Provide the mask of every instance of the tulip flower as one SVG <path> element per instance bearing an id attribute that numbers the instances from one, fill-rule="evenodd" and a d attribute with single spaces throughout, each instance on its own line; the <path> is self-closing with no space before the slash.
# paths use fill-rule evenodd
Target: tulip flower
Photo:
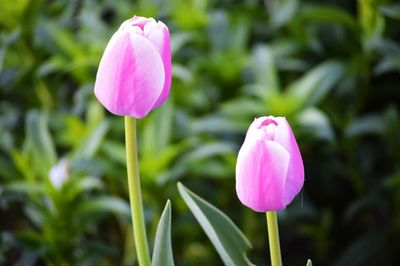
<path id="1" fill-rule="evenodd" d="M 152 110 L 161 105 L 168 97 L 170 91 L 171 81 L 171 58 L 170 37 L 168 29 L 166 25 L 160 21 L 156 22 L 153 18 L 147 18 L 136 16 L 124 22 L 110 40 L 101 59 L 97 73 L 94 91 L 97 98 L 105 108 L 114 114 L 122 116 L 128 116 L 136 118 L 143 118 Z"/>
<path id="2" fill-rule="evenodd" d="M 276 211 L 284 209 L 294 198 L 300 191 L 303 185 L 304 179 L 304 169 L 301 155 L 293 133 L 286 119 L 283 117 L 263 116 L 265 117 L 256 118 L 249 128 L 246 135 L 245 140 L 238 154 L 236 169 L 236 189 L 239 200 L 246 206 L 258 212 Z"/>

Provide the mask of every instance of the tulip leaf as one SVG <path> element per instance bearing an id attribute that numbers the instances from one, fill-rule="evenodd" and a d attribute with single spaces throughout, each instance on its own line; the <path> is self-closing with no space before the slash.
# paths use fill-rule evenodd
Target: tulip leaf
<path id="1" fill-rule="evenodd" d="M 172 247 L 171 240 L 171 205 L 169 200 L 168 200 L 165 207 L 160 219 L 157 229 L 155 240 L 154 248 L 152 258 L 152 266 L 174 266 Z"/>
<path id="2" fill-rule="evenodd" d="M 219 254 L 225 265 L 253 265 L 248 259 L 245 253 L 252 247 L 250 243 L 243 234 L 236 226 L 231 219 L 218 209 L 192 192 L 179 182 L 178 184 L 178 189 L 183 199 L 209 238 Z"/>

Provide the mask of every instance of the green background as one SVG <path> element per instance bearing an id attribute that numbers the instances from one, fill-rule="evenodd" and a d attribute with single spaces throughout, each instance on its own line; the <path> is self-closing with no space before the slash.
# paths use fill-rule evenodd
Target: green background
<path id="1" fill-rule="evenodd" d="M 236 157 L 247 128 L 254 118 L 263 115 L 285 116 L 292 126 L 302 153 L 305 166 L 305 183 L 302 191 L 287 209 L 279 213 L 283 265 L 304 265 L 309 257 L 315 265 L 398 265 L 400 258 L 400 113 L 400 4 L 390 0 L 328 1 L 269 0 L 164 0 L 123 1 L 79 0 L 70 1 L 18 0 L 0 0 L 0 265 L 135 265 L 135 254 L 131 236 L 125 164 L 123 118 L 109 114 L 94 98 L 93 89 L 98 63 L 109 39 L 123 21 L 135 15 L 151 16 L 162 20 L 170 29 L 173 54 L 173 82 L 169 101 L 138 123 L 140 169 L 148 234 L 152 246 L 158 221 L 166 201 L 170 198 L 172 209 L 172 239 L 175 263 L 179 265 L 222 265 L 221 259 L 179 195 L 176 185 L 178 181 L 226 213 L 245 234 L 253 246 L 248 253 L 249 260 L 258 265 L 269 265 L 269 259 L 265 216 L 241 205 L 236 196 L 234 180 Z M 48 178 L 49 171 L 61 158 L 68 159 L 69 178 L 62 188 L 55 190 Z"/>

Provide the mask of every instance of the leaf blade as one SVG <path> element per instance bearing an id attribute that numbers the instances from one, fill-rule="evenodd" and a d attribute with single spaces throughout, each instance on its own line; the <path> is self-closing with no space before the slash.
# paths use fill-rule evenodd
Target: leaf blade
<path id="1" fill-rule="evenodd" d="M 207 235 L 219 254 L 225 265 L 253 265 L 248 259 L 245 252 L 252 247 L 250 243 L 243 234 L 230 219 L 228 216 L 227 216 L 214 206 L 209 203 L 192 192 L 179 182 L 178 185 L 178 189 L 183 199 Z"/>
<path id="2" fill-rule="evenodd" d="M 160 219 L 157 229 L 155 240 L 154 248 L 152 258 L 152 266 L 174 266 L 172 247 L 171 240 L 171 205 L 169 200 L 168 200 L 165 207 Z"/>
<path id="3" fill-rule="evenodd" d="M 334 61 L 328 61 L 319 65 L 312 69 L 304 75 L 299 79 L 290 85 L 287 91 L 287 96 L 298 99 L 300 106 L 309 105 L 314 105 L 323 99 L 340 79 L 344 73 L 344 69 L 342 64 L 338 62 Z"/>

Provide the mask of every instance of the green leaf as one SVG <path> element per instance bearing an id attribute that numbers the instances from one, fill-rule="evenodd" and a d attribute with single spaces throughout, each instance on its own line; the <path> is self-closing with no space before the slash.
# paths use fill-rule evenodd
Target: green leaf
<path id="1" fill-rule="evenodd" d="M 148 154 L 141 157 L 141 167 L 142 179 L 144 182 L 152 180 L 157 180 L 158 185 L 161 185 L 169 179 L 159 179 L 160 175 L 171 169 L 175 160 L 187 150 L 191 147 L 193 147 L 193 141 L 189 139 L 177 143 L 168 145 L 161 153 L 152 155 Z"/>
<path id="2" fill-rule="evenodd" d="M 274 28 L 277 29 L 284 25 L 285 25 L 290 22 L 298 9 L 299 4 L 299 0 L 287 0 L 285 1 L 279 1 L 276 8 L 273 8 L 270 13 L 271 17 L 271 23 Z"/>
<path id="3" fill-rule="evenodd" d="M 128 204 L 123 200 L 115 197 L 107 196 L 103 196 L 93 199 L 89 200 L 81 204 L 78 209 L 77 214 L 93 214 L 106 213 L 110 212 L 115 214 L 119 214 L 126 217 L 130 217 L 130 209 Z"/>
<path id="4" fill-rule="evenodd" d="M 152 259 L 152 266 L 174 266 L 172 247 L 171 240 L 171 205 L 169 200 L 168 200 L 165 207 L 160 219 L 157 229 Z"/>
<path id="5" fill-rule="evenodd" d="M 383 134 L 385 129 L 385 121 L 381 115 L 377 114 L 370 114 L 365 116 L 354 120 L 345 130 L 345 135 L 348 137 L 355 137 L 369 134 L 378 135 Z"/>
<path id="6" fill-rule="evenodd" d="M 32 248 L 35 247 L 35 248 L 46 245 L 45 244 L 45 240 L 42 234 L 33 230 L 28 230 L 24 229 L 17 232 L 16 231 L 15 237 L 14 235 L 16 241 L 21 244 L 23 243 L 26 247 Z"/>
<path id="7" fill-rule="evenodd" d="M 301 78 L 294 83 L 289 86 L 288 91 L 288 96 L 298 99 L 300 105 L 312 105 L 317 103 L 323 98 L 342 76 L 344 72 L 343 66 L 339 63 L 334 61 L 330 61 L 321 64 L 313 69 L 307 73 Z"/>
<path id="8" fill-rule="evenodd" d="M 75 181 L 71 182 L 68 183 L 69 186 L 67 190 L 67 191 L 62 192 L 64 193 L 63 197 L 72 201 L 73 199 L 86 192 L 93 190 L 99 190 L 103 189 L 103 184 L 100 179 L 96 177 L 86 176 Z"/>
<path id="9" fill-rule="evenodd" d="M 248 124 L 241 121 L 237 121 L 233 119 L 228 119 L 219 115 L 209 115 L 204 117 L 200 118 L 193 122 L 192 126 L 195 131 L 213 133 L 242 133 Z"/>
<path id="10" fill-rule="evenodd" d="M 99 102 L 95 101 L 92 101 L 88 104 L 86 114 L 87 120 L 87 124 L 91 129 L 96 128 L 103 122 L 105 114 L 104 113 L 104 108 Z"/>
<path id="11" fill-rule="evenodd" d="M 99 147 L 103 139 L 109 128 L 109 124 L 105 121 L 104 121 L 87 137 L 85 141 L 79 148 L 75 153 L 77 157 L 77 158 L 88 159 L 92 157 L 95 153 Z"/>
<path id="12" fill-rule="evenodd" d="M 379 8 L 381 13 L 390 18 L 396 19 L 400 19 L 400 4 L 390 4 L 382 6 Z"/>
<path id="13" fill-rule="evenodd" d="M 377 44 L 381 42 L 385 28 L 385 22 L 384 17 L 380 14 L 379 9 L 376 1 L 368 0 L 358 0 L 358 10 L 363 40 L 363 45 L 367 52 L 371 52 L 371 50 L 375 48 Z"/>
<path id="14" fill-rule="evenodd" d="M 189 83 L 193 82 L 194 76 L 192 72 L 186 67 L 180 64 L 174 63 L 172 66 L 172 73 L 173 77 L 178 79 L 179 80 L 184 83 L 191 84 Z"/>
<path id="15" fill-rule="evenodd" d="M 272 52 L 270 48 L 266 46 L 257 46 L 253 52 L 252 64 L 251 64 L 255 78 L 257 84 L 262 85 L 262 91 L 265 97 L 265 93 L 272 91 L 273 92 L 277 92 L 280 90 L 280 86 Z"/>
<path id="16" fill-rule="evenodd" d="M 193 40 L 195 35 L 188 32 L 180 32 L 174 33 L 176 32 L 172 33 L 171 34 L 171 46 L 172 54 L 174 54 L 176 53 L 185 46 L 188 42 Z"/>
<path id="17" fill-rule="evenodd" d="M 256 96 L 256 98 L 249 97 L 243 96 L 227 101 L 221 104 L 221 114 L 229 116 L 228 121 L 234 120 L 234 123 L 239 123 L 239 120 L 243 119 L 245 121 L 243 129 L 245 129 L 249 126 L 247 124 L 249 120 L 265 112 L 265 103 L 259 99 L 262 97 L 273 97 L 267 93 L 266 87 L 258 84 L 253 84 L 244 87 L 244 92 L 247 94 L 251 94 Z M 214 114 L 212 117 L 217 117 L 219 116 Z M 213 132 L 213 129 L 210 129 L 210 132 Z"/>
<path id="18" fill-rule="evenodd" d="M 392 71 L 396 71 L 400 70 L 400 55 L 398 54 L 391 54 L 387 56 L 382 58 L 380 62 L 378 62 L 374 68 L 374 74 L 379 75 Z"/>
<path id="19" fill-rule="evenodd" d="M 22 152 L 18 150 L 12 150 L 10 154 L 14 164 L 20 173 L 22 173 L 24 178 L 29 181 L 33 181 L 35 179 L 35 175 L 31 169 L 30 160 L 29 156 L 25 153 Z"/>
<path id="20" fill-rule="evenodd" d="M 302 9 L 298 14 L 299 18 L 308 20 L 316 22 L 323 22 L 331 24 L 335 24 L 343 26 L 348 28 L 358 34 L 359 27 L 357 22 L 352 16 L 352 15 L 345 11 L 335 7 L 331 6 L 327 7 L 328 6 L 322 6 L 314 5 Z"/>
<path id="21" fill-rule="evenodd" d="M 209 143 L 201 145 L 200 146 L 195 148 L 184 157 L 185 161 L 190 161 L 195 160 L 206 159 L 215 156 L 230 153 L 236 152 L 236 148 L 232 143 L 228 142 L 224 142 L 220 141 L 222 142 L 213 143 Z"/>
<path id="22" fill-rule="evenodd" d="M 44 193 L 45 191 L 44 186 L 40 184 L 27 182 L 14 182 L 8 184 L 3 187 L 5 193 L 6 192 L 14 193 L 31 194 Z"/>
<path id="23" fill-rule="evenodd" d="M 105 152 L 104 153 L 109 160 L 113 162 L 119 163 L 125 166 L 126 162 L 126 153 L 124 144 L 120 142 L 114 141 L 109 139 L 105 139 L 102 143 L 100 149 L 101 147 L 101 152 Z"/>
<path id="24" fill-rule="evenodd" d="M 27 135 L 27 141 L 29 149 L 32 153 L 32 157 L 33 161 L 31 165 L 35 166 L 43 177 L 47 176 L 48 172 L 51 167 L 57 163 L 57 158 L 54 145 L 47 126 L 48 114 L 36 111 L 32 111 L 28 113 L 26 121 Z"/>
<path id="25" fill-rule="evenodd" d="M 298 124 L 308 130 L 316 137 L 325 140 L 330 141 L 334 140 L 335 136 L 333 131 L 328 117 L 320 110 L 316 108 L 310 107 L 303 110 L 295 116 Z"/>
<path id="26" fill-rule="evenodd" d="M 185 0 L 172 0 L 169 4 L 171 11 L 172 11 L 171 15 L 172 19 L 176 22 L 178 26 L 184 29 L 192 29 L 204 26 L 208 23 L 209 17 L 207 10 L 207 6 L 208 0 L 189 1 Z"/>
<path id="27" fill-rule="evenodd" d="M 149 157 L 155 156 L 162 152 L 168 145 L 170 141 L 170 137 L 172 132 L 173 110 L 173 103 L 169 100 L 164 103 L 160 108 L 160 109 L 152 113 L 151 117 L 147 120 L 143 130 L 144 130 L 142 145 L 141 151 L 143 156 Z M 162 132 L 162 134 L 159 133 Z"/>
<path id="28" fill-rule="evenodd" d="M 45 29 L 60 52 L 72 58 L 79 56 L 84 56 L 84 51 L 76 40 L 71 32 L 56 26 L 57 25 L 50 24 L 46 24 L 46 25 Z"/>
<path id="29" fill-rule="evenodd" d="M 253 265 L 248 259 L 245 253 L 252 247 L 250 243 L 243 234 L 230 219 L 222 212 L 212 205 L 189 190 L 179 182 L 178 184 L 178 188 L 182 197 L 213 244 L 219 254 L 225 265 Z"/>

